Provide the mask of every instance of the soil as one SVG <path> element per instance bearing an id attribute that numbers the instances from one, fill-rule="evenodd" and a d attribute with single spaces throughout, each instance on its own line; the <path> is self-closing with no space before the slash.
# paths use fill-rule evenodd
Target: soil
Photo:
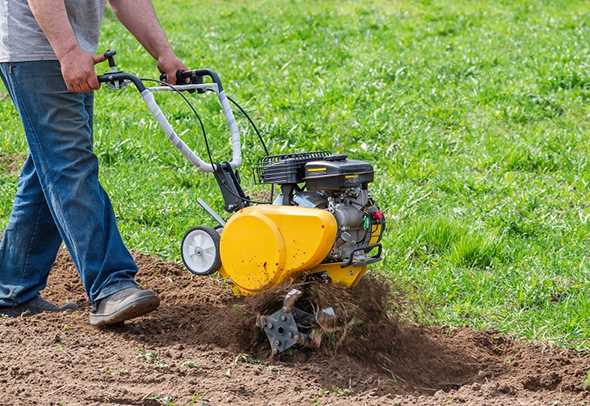
<path id="1" fill-rule="evenodd" d="M 6 173 L 13 174 L 18 173 L 20 169 L 26 158 L 26 157 L 21 155 L 15 154 L 5 154 L 0 151 L 0 170 Z M 0 91 L 0 100 L 2 100 L 2 94 Z"/>
<path id="2" fill-rule="evenodd" d="M 590 365 L 590 353 L 563 349 L 540 343 L 523 342 L 498 333 L 438 327 L 420 327 L 394 317 L 403 311 L 401 297 L 382 279 L 367 277 L 355 289 L 347 290 L 315 283 L 305 287 L 307 298 L 301 299 L 302 306 L 312 301 L 318 307 L 333 306 L 338 316 L 337 323 L 327 327 L 320 349 L 289 351 L 271 360 L 269 346 L 255 325 L 256 314 L 279 302 L 281 289 L 258 298 L 245 300 L 232 297 L 224 283 L 217 279 L 192 277 L 179 265 L 136 254 L 141 271 L 138 276 L 140 283 L 158 292 L 162 300 L 161 308 L 151 315 L 108 330 L 95 329 L 87 324 L 88 306 L 76 272 L 67 256 L 61 254 L 43 296 L 57 303 L 76 302 L 80 309 L 66 314 L 47 314 L 0 320 L 0 404 L 133 405 L 309 404 L 334 405 L 356 404 L 385 405 L 590 405 L 590 392 L 584 389 L 583 382 Z"/>

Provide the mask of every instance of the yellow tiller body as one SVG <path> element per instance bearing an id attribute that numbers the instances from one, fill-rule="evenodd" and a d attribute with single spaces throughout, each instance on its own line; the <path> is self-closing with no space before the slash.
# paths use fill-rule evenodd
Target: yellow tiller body
<path id="1" fill-rule="evenodd" d="M 367 266 L 350 266 L 343 269 L 340 264 L 322 263 L 328 255 L 335 242 L 337 234 L 337 223 L 335 217 L 325 210 L 292 206 L 259 205 L 242 209 L 230 218 L 223 230 L 220 243 L 221 266 L 220 274 L 231 283 L 234 293 L 240 295 L 252 295 L 295 279 L 303 273 L 326 272 L 333 282 L 352 287 L 366 271 Z"/>

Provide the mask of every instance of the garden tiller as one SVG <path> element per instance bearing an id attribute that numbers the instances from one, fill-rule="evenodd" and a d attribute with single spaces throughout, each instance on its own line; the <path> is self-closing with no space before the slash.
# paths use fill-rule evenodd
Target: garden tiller
<path id="1" fill-rule="evenodd" d="M 220 77 L 208 68 L 177 73 L 177 85 L 169 85 L 164 80 L 144 79 L 117 69 L 112 51 L 105 54 L 109 60 L 110 72 L 99 77 L 99 81 L 117 90 L 131 83 L 137 88 L 151 113 L 174 146 L 199 170 L 214 175 L 222 195 L 225 209 L 230 215 L 226 221 L 200 198 L 198 203 L 216 223 L 215 227 L 201 226 L 189 230 L 181 243 L 181 255 L 187 270 L 196 275 L 209 275 L 218 272 L 236 295 L 256 295 L 293 282 L 315 280 L 352 287 L 364 276 L 369 265 L 381 260 L 382 248 L 380 243 L 385 227 L 384 215 L 369 194 L 368 185 L 374 178 L 373 167 L 367 162 L 348 159 L 346 155 L 323 152 L 311 152 L 269 155 L 261 137 L 266 154 L 255 167 L 253 173 L 257 182 L 272 185 L 271 199 L 266 203 L 255 202 L 242 190 L 238 169 L 242 163 L 240 134 L 230 103 L 234 104 L 244 113 L 259 136 L 259 131 L 243 109 L 225 94 Z M 211 92 L 216 94 L 230 129 L 232 153 L 231 161 L 214 162 L 207 142 L 209 163 L 196 155 L 178 135 L 158 105 L 153 94 L 165 91 L 176 92 L 187 102 L 199 120 L 206 141 L 206 134 L 196 111 L 185 93 L 201 94 Z M 336 317 L 332 308 L 301 309 L 296 306 L 302 291 L 292 288 L 285 297 L 281 308 L 271 314 L 259 316 L 257 323 L 269 339 L 273 353 L 279 353 L 295 345 L 317 345 L 313 332 L 323 320 Z M 146 81 L 158 82 L 154 87 L 146 87 Z"/>

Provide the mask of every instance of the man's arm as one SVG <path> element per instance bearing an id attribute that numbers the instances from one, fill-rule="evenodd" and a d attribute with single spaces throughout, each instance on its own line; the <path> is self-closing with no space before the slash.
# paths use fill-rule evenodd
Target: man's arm
<path id="1" fill-rule="evenodd" d="M 104 57 L 90 54 L 82 50 L 77 41 L 67 15 L 64 0 L 47 1 L 43 0 L 27 0 L 34 17 L 46 36 L 60 63 L 62 74 L 68 90 L 72 92 L 86 92 L 100 87 L 95 71 L 94 64 L 104 61 Z"/>
<path id="2" fill-rule="evenodd" d="M 123 24 L 137 39 L 144 47 L 158 62 L 158 67 L 162 73 L 166 73 L 169 82 L 175 84 L 177 71 L 187 69 L 181 61 L 176 57 L 156 16 L 154 9 L 150 0 L 110 0 L 110 3 L 117 17 Z"/>

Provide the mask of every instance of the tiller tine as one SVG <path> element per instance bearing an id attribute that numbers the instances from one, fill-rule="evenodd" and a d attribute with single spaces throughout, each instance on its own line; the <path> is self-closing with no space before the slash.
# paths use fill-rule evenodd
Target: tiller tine
<path id="1" fill-rule="evenodd" d="M 333 325 L 336 317 L 333 307 L 322 309 L 316 314 L 312 314 L 295 307 L 295 303 L 302 296 L 303 292 L 297 289 L 292 289 L 287 294 L 284 299 L 282 308 L 270 315 L 259 315 L 256 322 L 258 327 L 263 329 L 269 341 L 273 356 L 277 354 L 285 351 L 297 344 L 309 348 L 319 348 L 322 336 L 322 327 L 325 326 Z"/>

